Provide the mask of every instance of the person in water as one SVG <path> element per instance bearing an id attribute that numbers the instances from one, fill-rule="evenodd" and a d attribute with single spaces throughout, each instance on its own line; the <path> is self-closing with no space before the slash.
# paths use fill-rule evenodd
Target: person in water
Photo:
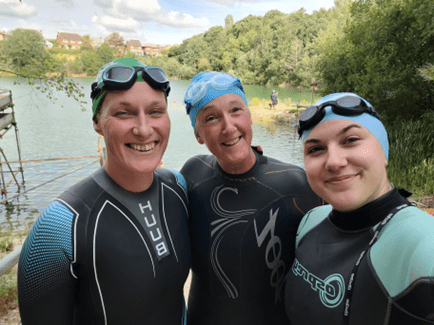
<path id="1" fill-rule="evenodd" d="M 265 156 L 252 147 L 252 122 L 243 87 L 239 79 L 227 73 L 213 72 L 201 72 L 193 78 L 185 96 L 186 107 L 197 141 L 206 145 L 212 155 L 199 155 L 188 160 L 181 170 L 188 184 L 190 223 L 192 247 L 192 281 L 188 304 L 188 325 L 287 324 L 282 292 L 283 283 L 293 261 L 296 229 L 303 215 L 310 209 L 322 203 L 309 187 L 304 170 L 299 167 Z"/>
<path id="2" fill-rule="evenodd" d="M 315 208 L 304 217 L 297 231 L 295 260 L 285 287 L 286 309 L 292 325 L 342 324 L 357 325 L 426 325 L 434 323 L 434 218 L 413 206 L 389 180 L 386 172 L 389 145 L 387 134 L 379 116 L 369 102 L 353 93 L 336 93 L 324 97 L 301 114 L 298 131 L 303 142 L 306 173 L 311 188 L 330 205 Z"/>
<path id="3" fill-rule="evenodd" d="M 107 64 L 99 71 L 96 81 L 92 86 L 93 114 L 93 125 L 96 132 L 104 136 L 107 157 L 103 167 L 66 191 L 45 209 L 34 225 L 23 246 L 18 268 L 18 294 L 21 319 L 23 325 L 48 324 L 150 324 L 173 325 L 186 324 L 186 309 L 183 293 L 183 286 L 189 272 L 191 251 L 188 230 L 187 197 L 185 180 L 179 172 L 157 168 L 166 149 L 170 131 L 170 122 L 167 109 L 167 97 L 170 90 L 169 81 L 161 68 L 148 66 L 137 60 L 123 58 Z"/>

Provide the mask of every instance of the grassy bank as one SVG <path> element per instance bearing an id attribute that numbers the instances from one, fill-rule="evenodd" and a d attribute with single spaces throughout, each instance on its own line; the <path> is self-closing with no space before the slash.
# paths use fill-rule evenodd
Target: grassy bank
<path id="1" fill-rule="evenodd" d="M 297 104 L 304 106 L 310 106 L 310 104 L 304 100 L 299 103 L 295 102 L 292 102 L 291 98 L 286 98 L 283 102 L 279 99 L 278 103 L 273 110 L 270 106 L 271 102 L 272 101 L 258 98 L 253 98 L 249 103 L 249 107 L 252 114 L 252 118 L 253 122 L 262 123 L 273 123 L 286 125 L 293 126 L 297 122 L 299 114 L 306 108 L 302 108 L 304 107 L 297 108 Z"/>
<path id="2" fill-rule="evenodd" d="M 9 272 L 0 276 L 0 324 L 16 324 L 16 320 L 17 318 L 19 321 L 18 308 L 17 273 L 17 264 Z M 1 259 L 18 247 L 23 244 L 28 232 L 5 232 L 0 234 L 0 259 Z"/>

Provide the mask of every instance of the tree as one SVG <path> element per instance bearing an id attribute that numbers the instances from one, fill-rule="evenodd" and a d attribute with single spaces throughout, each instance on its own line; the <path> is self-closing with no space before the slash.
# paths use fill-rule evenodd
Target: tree
<path id="1" fill-rule="evenodd" d="M 428 44 L 434 44 L 434 24 L 431 13 L 434 9 L 434 2 L 422 0 L 408 0 L 404 1 L 384 0 L 359 0 L 345 5 L 350 7 L 350 17 L 345 24 L 334 28 L 335 36 L 325 37 L 322 41 L 322 47 L 320 53 L 320 68 L 325 92 L 346 91 L 351 91 L 369 99 L 383 117 L 387 124 L 392 123 L 398 119 L 407 119 L 418 118 L 428 111 L 433 111 L 434 84 L 426 81 L 420 76 L 419 69 L 425 65 L 434 62 L 434 53 Z"/>
<path id="2" fill-rule="evenodd" d="M 81 39 L 82 42 L 81 49 L 85 50 L 89 50 L 93 49 L 92 46 L 92 42 L 89 34 L 85 34 L 87 35 L 82 36 Z"/>
<path id="3" fill-rule="evenodd" d="M 105 38 L 105 42 L 111 46 L 118 47 L 122 46 L 124 45 L 124 41 L 122 36 L 117 32 L 113 32 Z"/>
<path id="4" fill-rule="evenodd" d="M 55 92 L 62 91 L 66 93 L 68 97 L 73 97 L 76 101 L 80 103 L 81 109 L 85 110 L 83 105 L 87 102 L 80 100 L 84 95 L 80 86 L 73 81 L 65 78 L 65 74 L 62 72 L 50 77 L 45 76 L 50 72 L 64 70 L 63 65 L 58 63 L 54 55 L 49 55 L 45 49 L 42 36 L 34 30 L 16 29 L 10 35 L 4 42 L 2 48 L 3 55 L 0 59 L 0 71 L 11 73 L 19 77 L 18 83 L 24 81 L 33 87 L 38 91 L 45 94 L 49 100 L 55 101 Z"/>
<path id="5" fill-rule="evenodd" d="M 112 61 L 115 60 L 115 55 L 116 49 L 109 46 L 109 45 L 105 43 L 101 45 L 101 46 L 97 51 L 97 53 L 101 60 L 103 65 Z"/>
<path id="6" fill-rule="evenodd" d="M 234 19 L 232 15 L 227 15 L 225 19 L 225 28 L 228 28 L 234 25 Z"/>
<path id="7" fill-rule="evenodd" d="M 15 72 L 22 74 L 34 75 L 38 76 L 43 75 L 47 72 L 45 66 L 44 62 L 48 55 L 44 48 L 43 38 L 39 33 L 33 30 L 17 29 L 12 31 L 10 36 L 4 41 L 2 52 L 6 60 L 6 63 L 10 65 Z"/>
<path id="8" fill-rule="evenodd" d="M 80 58 L 81 63 L 83 67 L 83 69 L 87 76 L 96 76 L 99 70 L 103 65 L 104 63 L 100 56 L 94 51 L 92 50 L 88 50 L 84 52 L 83 52 Z"/>

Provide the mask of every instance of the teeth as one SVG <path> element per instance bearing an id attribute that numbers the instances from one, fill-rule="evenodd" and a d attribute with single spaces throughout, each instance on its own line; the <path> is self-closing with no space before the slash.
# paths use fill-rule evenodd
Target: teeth
<path id="1" fill-rule="evenodd" d="M 155 146 L 155 142 L 153 142 L 153 143 L 145 145 L 139 146 L 141 145 L 136 145 L 132 144 L 131 147 L 136 150 L 141 151 L 148 151 L 154 148 Z"/>
<path id="2" fill-rule="evenodd" d="M 239 142 L 240 138 L 237 138 L 233 140 L 234 141 L 228 142 L 223 143 L 228 146 L 234 145 L 235 144 Z"/>

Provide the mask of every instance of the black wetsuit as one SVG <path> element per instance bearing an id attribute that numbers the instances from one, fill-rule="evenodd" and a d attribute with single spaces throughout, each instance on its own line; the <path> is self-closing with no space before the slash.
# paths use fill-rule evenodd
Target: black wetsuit
<path id="1" fill-rule="evenodd" d="M 192 267 L 193 275 L 188 304 L 188 325 L 241 325 L 288 324 L 284 306 L 282 285 L 293 261 L 296 230 L 301 218 L 310 208 L 320 205 L 321 201 L 309 188 L 305 174 L 301 168 L 256 154 L 255 166 L 245 174 L 237 175 L 226 174 L 220 167 L 213 156 L 196 156 L 189 160 L 181 170 L 187 181 L 190 204 L 190 227 L 192 246 Z"/>
<path id="2" fill-rule="evenodd" d="M 413 206 L 403 208 L 401 207 L 409 202 L 401 196 L 395 188 L 382 197 L 354 211 L 344 213 L 332 210 L 331 206 L 318 207 L 307 214 L 300 225 L 297 237 L 296 259 L 285 288 L 286 308 L 292 325 L 342 324 L 345 308 L 349 314 L 348 319 L 350 325 L 423 325 L 434 324 L 434 218 Z M 380 230 L 382 222 L 396 206 L 402 208 Z M 379 228 L 378 240 L 368 249 L 370 242 Z M 347 302 L 346 290 L 349 286 L 352 292 L 350 303 Z M 355 277 L 350 277 L 358 260 L 360 261 Z M 364 255 L 360 260 L 361 252 L 367 249 Z"/>
<path id="3" fill-rule="evenodd" d="M 48 325 L 73 324 L 142 324 L 180 325 L 185 324 L 186 311 L 183 293 L 183 286 L 189 271 L 191 254 L 188 227 L 187 200 L 185 179 L 177 172 L 158 168 L 154 174 L 154 181 L 149 189 L 141 193 L 134 193 L 124 190 L 109 177 L 102 167 L 95 173 L 69 189 L 47 207 L 34 225 L 23 247 L 19 263 L 18 280 L 19 305 L 22 323 L 31 325 L 40 324 Z"/>

